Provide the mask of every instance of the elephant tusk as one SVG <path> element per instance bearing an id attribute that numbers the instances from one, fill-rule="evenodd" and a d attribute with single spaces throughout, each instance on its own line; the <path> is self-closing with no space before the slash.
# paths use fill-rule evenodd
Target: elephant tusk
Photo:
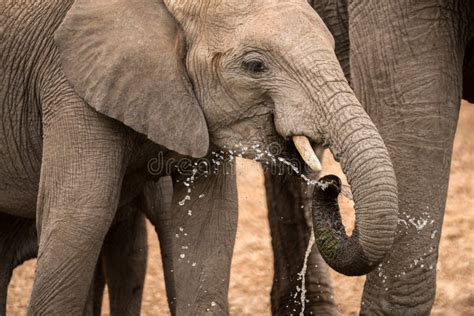
<path id="1" fill-rule="evenodd" d="M 305 136 L 294 136 L 292 138 L 296 148 L 305 162 L 310 168 L 313 172 L 317 172 L 322 170 L 321 164 L 310 143 L 309 139 Z"/>

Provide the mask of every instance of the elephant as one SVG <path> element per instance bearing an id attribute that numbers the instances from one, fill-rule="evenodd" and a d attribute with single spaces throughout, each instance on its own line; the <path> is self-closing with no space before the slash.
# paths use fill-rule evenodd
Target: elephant
<path id="1" fill-rule="evenodd" d="M 312 5 L 328 27 L 336 40 L 336 52 L 341 65 L 357 96 L 381 133 L 393 162 L 398 182 L 399 202 L 399 217 L 394 246 L 377 269 L 367 275 L 361 305 L 361 315 L 383 314 L 398 315 L 429 315 L 435 299 L 438 252 L 446 201 L 452 151 L 461 98 L 474 102 L 474 3 L 470 1 L 401 1 L 389 4 L 381 1 L 311 0 Z"/>
<path id="2" fill-rule="evenodd" d="M 375 268 L 392 246 L 397 223 L 398 205 L 396 178 L 387 149 L 378 131 L 349 86 L 334 53 L 334 40 L 322 21 L 307 2 L 302 0 L 228 1 L 92 0 L 4 2 L 6 24 L 1 54 L 2 58 L 0 169 L 0 213 L 37 220 L 38 260 L 28 314 L 80 314 L 84 312 L 102 245 L 115 218 L 131 203 L 142 200 L 146 183 L 172 175 L 174 194 L 169 214 L 160 214 L 156 225 L 165 227 L 161 236 L 168 295 L 172 294 L 172 312 L 176 314 L 226 313 L 230 263 L 235 236 L 237 212 L 237 192 L 233 162 L 220 163 L 212 158 L 216 151 L 242 147 L 244 157 L 265 159 L 255 144 L 265 147 L 278 143 L 293 158 L 297 150 L 309 167 L 317 170 L 319 163 L 311 145 L 321 144 L 329 148 L 341 165 L 353 189 L 356 213 L 356 234 L 341 243 L 339 249 L 320 244 L 320 252 L 330 265 L 347 274 L 361 274 Z M 211 165 L 214 171 L 200 174 L 198 167 Z"/>

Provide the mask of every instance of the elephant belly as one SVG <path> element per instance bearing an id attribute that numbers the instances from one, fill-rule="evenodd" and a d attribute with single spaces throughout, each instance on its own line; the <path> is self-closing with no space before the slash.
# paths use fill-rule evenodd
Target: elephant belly
<path id="1" fill-rule="evenodd" d="M 17 111 L 10 115 L 0 112 L 0 212 L 18 216 L 34 218 L 36 207 L 36 201 L 38 192 L 42 151 L 41 122 L 38 114 L 28 113 Z"/>
<path id="2" fill-rule="evenodd" d="M 15 161 L 10 157 L 5 157 L 2 151 L 0 158 L 0 212 L 23 217 L 34 218 L 35 216 L 37 195 L 38 193 L 40 163 L 34 171 L 21 164 L 22 159 Z"/>
<path id="3" fill-rule="evenodd" d="M 24 191 L 16 190 L 8 189 L 10 190 L 0 190 L 0 212 L 21 217 L 30 218 L 34 218 L 36 213 L 36 200 L 37 192 L 34 193 L 32 192 L 25 193 Z"/>

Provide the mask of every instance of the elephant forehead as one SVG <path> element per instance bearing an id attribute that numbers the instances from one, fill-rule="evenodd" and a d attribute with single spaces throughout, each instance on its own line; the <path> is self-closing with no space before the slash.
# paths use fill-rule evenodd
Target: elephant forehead
<path id="1" fill-rule="evenodd" d="M 237 39 L 242 38 L 256 44 L 266 44 L 272 46 L 279 46 L 284 49 L 296 46 L 303 42 L 319 43 L 322 46 L 334 48 L 335 44 L 332 35 L 316 12 L 305 2 L 301 3 L 293 1 L 283 1 L 268 7 L 260 7 L 256 14 L 250 15 L 246 22 L 241 20 L 236 29 Z"/>

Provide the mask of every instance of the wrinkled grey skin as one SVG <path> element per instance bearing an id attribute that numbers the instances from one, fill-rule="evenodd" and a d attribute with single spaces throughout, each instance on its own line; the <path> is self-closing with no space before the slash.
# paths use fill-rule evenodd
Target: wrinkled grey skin
<path id="1" fill-rule="evenodd" d="M 159 230 L 157 226 L 158 218 L 162 214 L 168 214 L 171 206 L 173 191 L 171 177 L 163 177 L 157 182 L 150 182 L 145 186 L 143 194 L 127 206 L 118 211 L 121 217 L 115 219 L 105 239 L 94 276 L 94 281 L 90 290 L 84 315 L 101 315 L 103 295 L 106 282 L 108 287 L 110 311 L 111 315 L 140 315 L 141 306 L 147 259 L 147 243 L 144 216 L 148 217 L 154 225 L 157 232 L 163 232 L 163 224 Z M 7 292 L 13 270 L 24 262 L 37 256 L 38 247 L 35 222 L 31 219 L 0 213 L 0 251 L 2 255 L 0 259 L 0 315 L 5 315 Z M 171 287 L 171 281 L 167 281 L 167 287 Z M 172 292 L 168 296 L 173 297 Z"/>
<path id="2" fill-rule="evenodd" d="M 426 315 L 430 313 L 435 297 L 437 264 L 440 236 L 447 194 L 452 148 L 456 127 L 461 97 L 474 102 L 474 79 L 474 10 L 472 1 L 400 1 L 389 5 L 382 1 L 350 1 L 348 6 L 344 0 L 313 0 L 313 5 L 328 26 L 336 40 L 336 46 L 341 48 L 339 57 L 344 69 L 348 69 L 350 56 L 350 74 L 353 88 L 381 133 L 394 164 L 398 182 L 400 219 L 393 248 L 380 267 L 368 275 L 362 300 L 361 314 Z M 418 230 L 410 220 L 414 222 L 427 220 L 427 225 Z"/>
<path id="3" fill-rule="evenodd" d="M 161 233 L 166 279 L 171 282 L 167 292 L 175 299 L 172 309 L 175 314 L 227 313 L 228 279 L 237 219 L 237 196 L 235 176 L 222 164 L 217 173 L 196 177 L 191 195 L 185 183 L 190 176 L 171 167 L 150 173 L 149 162 L 159 156 L 159 166 L 176 165 L 170 161 L 182 156 L 203 157 L 214 147 L 283 142 L 295 135 L 306 135 L 313 143 L 324 142 L 341 163 L 354 192 L 357 233 L 350 248 L 345 243 L 340 252 L 332 248 L 319 247 L 322 254 L 336 254 L 328 262 L 343 272 L 362 273 L 378 265 L 392 245 L 397 219 L 397 192 L 393 168 L 381 137 L 349 87 L 335 56 L 332 37 L 310 6 L 303 0 L 227 1 L 218 2 L 133 0 L 97 1 L 48 1 L 38 2 L 8 1 L 5 5 L 5 35 L 1 49 L 1 91 L 0 212 L 36 220 L 39 244 L 35 281 L 28 314 L 81 314 L 88 310 L 87 301 L 102 245 L 115 218 L 123 216 L 131 202 L 142 201 L 146 183 L 167 175 L 172 175 L 174 192 L 170 210 L 159 215 L 155 226 L 165 226 Z M 192 197 L 186 204 L 179 203 L 188 194 Z M 189 209 L 200 216 L 188 216 Z"/>
<path id="4" fill-rule="evenodd" d="M 130 204 L 126 210 L 118 210 L 124 215 L 113 224 L 105 239 L 95 273 L 94 281 L 88 296 L 87 304 L 84 310 L 85 315 L 101 315 L 103 291 L 107 280 L 110 303 L 110 311 L 112 315 L 140 315 L 140 310 L 146 269 L 147 255 L 147 246 L 144 210 L 140 210 L 137 205 Z M 25 261 L 36 257 L 38 249 L 35 221 L 31 219 L 0 213 L 0 265 L 0 315 L 6 315 L 6 303 L 8 286 L 14 269 Z M 159 211 L 156 207 L 152 212 Z"/>

